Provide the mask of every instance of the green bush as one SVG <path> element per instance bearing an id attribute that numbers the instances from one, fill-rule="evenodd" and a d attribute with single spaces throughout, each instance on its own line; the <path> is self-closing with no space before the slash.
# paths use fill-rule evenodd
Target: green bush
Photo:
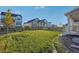
<path id="1" fill-rule="evenodd" d="M 24 28 L 22 29 L 27 30 L 31 30 L 33 29 L 29 26 L 24 26 Z"/>
<path id="2" fill-rule="evenodd" d="M 62 52 L 61 49 L 61 45 L 59 45 L 60 42 L 56 39 L 55 38 L 58 36 L 59 32 L 55 32 L 42 30 L 37 30 L 33 31 L 30 31 L 18 32 L 4 35 L 0 37 L 0 52 L 23 52 L 32 53 L 30 52 L 39 53 L 37 52 L 42 53 L 52 52 L 55 47 L 51 44 L 55 43 L 55 40 L 57 44 L 58 43 L 56 46 L 56 48 L 59 48 L 57 50 L 59 51 L 57 52 Z M 54 43 L 53 41 L 54 40 Z"/>

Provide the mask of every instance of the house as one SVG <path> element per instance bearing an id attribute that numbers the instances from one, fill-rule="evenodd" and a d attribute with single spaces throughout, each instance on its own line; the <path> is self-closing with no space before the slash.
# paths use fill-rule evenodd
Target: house
<path id="1" fill-rule="evenodd" d="M 12 16 L 14 21 L 14 28 L 13 26 L 12 30 L 17 31 L 21 31 L 22 29 L 22 15 L 21 14 L 11 13 Z M 6 31 L 6 27 L 3 22 L 3 21 L 5 18 L 6 12 L 1 12 L 0 15 L 0 19 L 1 17 L 0 22 L 0 27 L 2 30 L 0 31 L 4 30 L 2 31 Z"/>
<path id="2" fill-rule="evenodd" d="M 68 25 L 66 29 L 68 33 L 70 33 L 68 32 L 73 33 L 71 32 L 76 33 L 74 32 L 78 33 L 79 31 L 79 8 L 77 8 L 71 11 L 66 13 L 65 15 L 67 16 L 68 20 Z"/>
<path id="3" fill-rule="evenodd" d="M 23 25 L 24 27 L 27 26 L 31 27 L 33 29 L 47 29 L 48 25 L 48 21 L 45 19 L 40 20 L 39 18 L 34 18 L 36 19 L 33 19 L 24 23 Z"/>

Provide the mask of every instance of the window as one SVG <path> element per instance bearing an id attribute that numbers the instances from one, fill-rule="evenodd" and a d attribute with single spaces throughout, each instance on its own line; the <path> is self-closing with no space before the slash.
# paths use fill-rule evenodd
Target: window
<path id="1" fill-rule="evenodd" d="M 1 15 L 1 16 L 2 21 L 5 17 L 5 15 Z"/>
<path id="2" fill-rule="evenodd" d="M 16 22 L 16 25 L 21 25 L 21 22 Z"/>
<path id="3" fill-rule="evenodd" d="M 79 32 L 79 26 L 73 26 L 72 31 L 76 31 Z"/>
<path id="4" fill-rule="evenodd" d="M 79 22 L 79 18 L 78 20 L 72 20 L 75 22 Z"/>
<path id="5" fill-rule="evenodd" d="M 21 17 L 19 16 L 17 16 L 17 20 L 21 20 Z"/>

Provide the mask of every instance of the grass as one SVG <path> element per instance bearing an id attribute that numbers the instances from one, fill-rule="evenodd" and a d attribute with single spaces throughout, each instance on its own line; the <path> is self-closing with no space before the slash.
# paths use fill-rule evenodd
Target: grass
<path id="1" fill-rule="evenodd" d="M 61 44 L 58 39 L 58 34 L 60 34 L 60 32 L 49 31 L 43 30 L 37 30 L 33 31 L 27 31 L 12 33 L 6 34 L 2 36 L 0 36 L 0 52 L 9 52 L 7 53 L 12 52 L 16 52 L 16 53 L 20 52 L 24 53 L 22 52 L 33 53 L 31 52 L 38 53 L 43 53 L 52 52 L 55 48 L 57 51 L 58 52 L 63 52 L 63 50 Z"/>

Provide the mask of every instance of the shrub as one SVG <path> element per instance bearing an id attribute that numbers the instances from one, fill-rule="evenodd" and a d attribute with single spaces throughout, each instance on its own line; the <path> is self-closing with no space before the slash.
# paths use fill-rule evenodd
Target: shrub
<path id="1" fill-rule="evenodd" d="M 29 26 L 24 26 L 24 28 L 22 29 L 27 30 L 31 30 L 33 29 Z"/>
<path id="2" fill-rule="evenodd" d="M 58 43 L 60 42 L 56 39 L 55 38 L 58 36 L 59 32 L 55 32 L 42 30 L 37 30 L 35 31 L 27 31 L 14 33 L 8 34 L 0 37 L 0 52 L 24 52 L 31 53 L 29 52 L 39 53 L 37 52 L 42 53 L 52 52 L 52 51 L 54 48 L 54 46 L 52 46 L 53 42 L 54 44 L 56 40 L 56 43 Z M 60 46 L 62 45 L 56 44 L 56 47 L 59 52 L 62 52 L 60 48 L 62 48 Z M 54 43 L 53 41 L 54 40 Z"/>

